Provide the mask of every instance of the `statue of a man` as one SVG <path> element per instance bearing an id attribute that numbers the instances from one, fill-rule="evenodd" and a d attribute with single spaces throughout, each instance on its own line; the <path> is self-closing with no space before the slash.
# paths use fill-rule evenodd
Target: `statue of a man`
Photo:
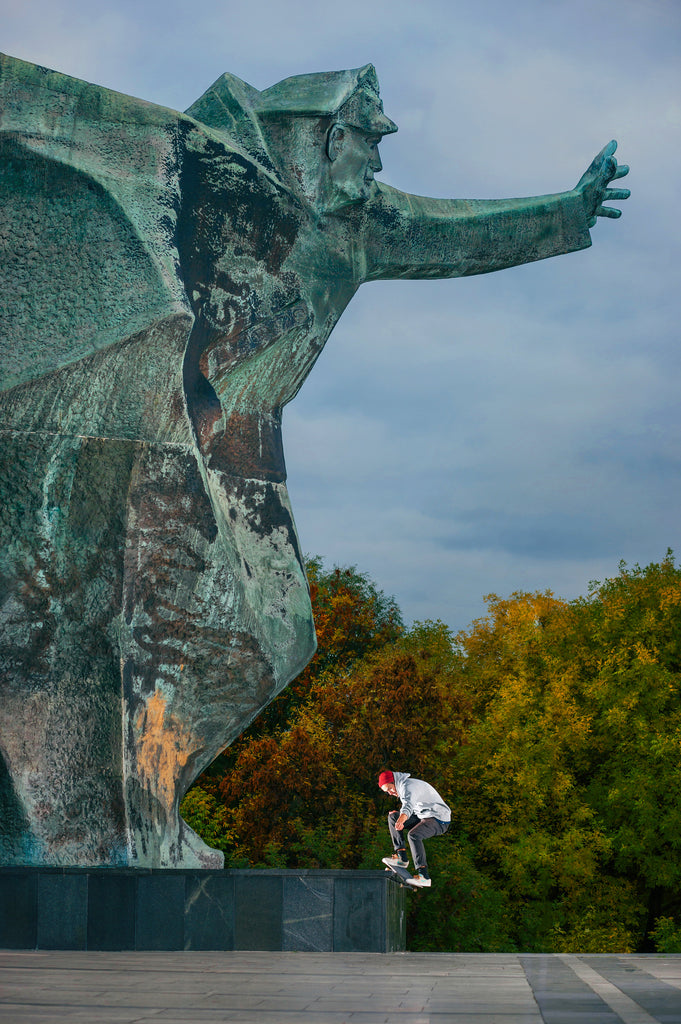
<path id="1" fill-rule="evenodd" d="M 398 130 L 383 111 L 374 68 L 298 76 L 260 92 L 225 74 L 183 115 L 6 57 L 0 57 L 0 281 L 2 480 L 0 495 L 0 863 L 216 867 L 222 861 L 179 818 L 179 803 L 192 781 L 306 664 L 316 649 L 309 594 L 286 487 L 281 435 L 281 409 L 297 394 L 354 291 L 368 279 L 453 277 L 487 272 L 587 247 L 596 216 L 620 216 L 606 201 L 626 199 L 629 190 L 607 186 L 628 171 L 614 160 L 615 143 L 604 148 L 572 191 L 534 198 L 493 201 L 438 200 L 408 195 L 375 181 L 382 135 Z"/>

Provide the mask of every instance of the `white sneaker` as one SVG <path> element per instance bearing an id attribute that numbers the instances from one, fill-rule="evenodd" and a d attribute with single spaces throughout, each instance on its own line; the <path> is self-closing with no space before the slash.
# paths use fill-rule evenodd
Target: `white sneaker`
<path id="1" fill-rule="evenodd" d="M 382 858 L 382 862 L 390 868 L 397 866 L 407 869 L 409 865 L 409 862 L 407 858 L 402 858 L 399 854 L 395 853 L 393 856 Z"/>
<path id="2" fill-rule="evenodd" d="M 407 880 L 407 884 L 417 887 L 430 887 L 432 884 L 430 877 L 423 874 L 416 874 L 411 878 Z"/>

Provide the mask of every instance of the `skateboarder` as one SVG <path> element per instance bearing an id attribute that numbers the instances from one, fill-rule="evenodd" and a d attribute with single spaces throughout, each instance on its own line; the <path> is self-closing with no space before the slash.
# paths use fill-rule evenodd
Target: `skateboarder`
<path id="1" fill-rule="evenodd" d="M 397 867 L 409 868 L 405 842 L 406 831 L 414 865 L 414 875 L 406 883 L 418 887 L 431 887 L 431 881 L 428 869 L 423 840 L 444 834 L 448 830 L 451 819 L 451 810 L 436 790 L 427 782 L 411 777 L 409 773 L 384 771 L 379 774 L 378 784 L 383 791 L 394 797 L 398 797 L 402 802 L 399 810 L 391 811 L 388 816 L 388 825 L 395 852 L 392 856 L 383 858 L 383 863 L 390 868 Z"/>

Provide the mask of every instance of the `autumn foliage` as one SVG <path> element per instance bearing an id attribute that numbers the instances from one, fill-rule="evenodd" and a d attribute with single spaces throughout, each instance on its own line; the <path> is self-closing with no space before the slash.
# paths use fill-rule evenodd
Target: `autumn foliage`
<path id="1" fill-rule="evenodd" d="M 621 566 L 617 577 L 592 586 L 587 597 L 566 603 L 549 593 L 515 593 L 508 598 L 488 597 L 488 614 L 455 638 L 441 622 L 418 623 L 405 630 L 396 605 L 354 568 L 325 571 L 319 559 L 309 560 L 309 574 L 320 649 L 309 667 L 193 787 L 183 803 L 183 817 L 211 844 L 225 850 L 227 866 L 377 868 L 389 845 L 384 815 L 395 803 L 378 790 L 375 777 L 383 767 L 406 770 L 433 783 L 453 808 L 451 832 L 426 845 L 434 887 L 410 901 L 409 948 L 434 950 L 622 952 L 640 950 L 681 951 L 681 573 L 670 552 L 662 562 L 643 568 Z"/>

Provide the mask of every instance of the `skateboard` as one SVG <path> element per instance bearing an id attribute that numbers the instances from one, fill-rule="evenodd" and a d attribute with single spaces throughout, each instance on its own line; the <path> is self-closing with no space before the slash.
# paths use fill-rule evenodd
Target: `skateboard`
<path id="1" fill-rule="evenodd" d="M 407 868 L 397 865 L 386 865 L 385 869 L 391 879 L 404 888 L 412 892 L 420 890 L 418 886 L 409 885 L 407 880 L 413 877 L 412 873 Z"/>

